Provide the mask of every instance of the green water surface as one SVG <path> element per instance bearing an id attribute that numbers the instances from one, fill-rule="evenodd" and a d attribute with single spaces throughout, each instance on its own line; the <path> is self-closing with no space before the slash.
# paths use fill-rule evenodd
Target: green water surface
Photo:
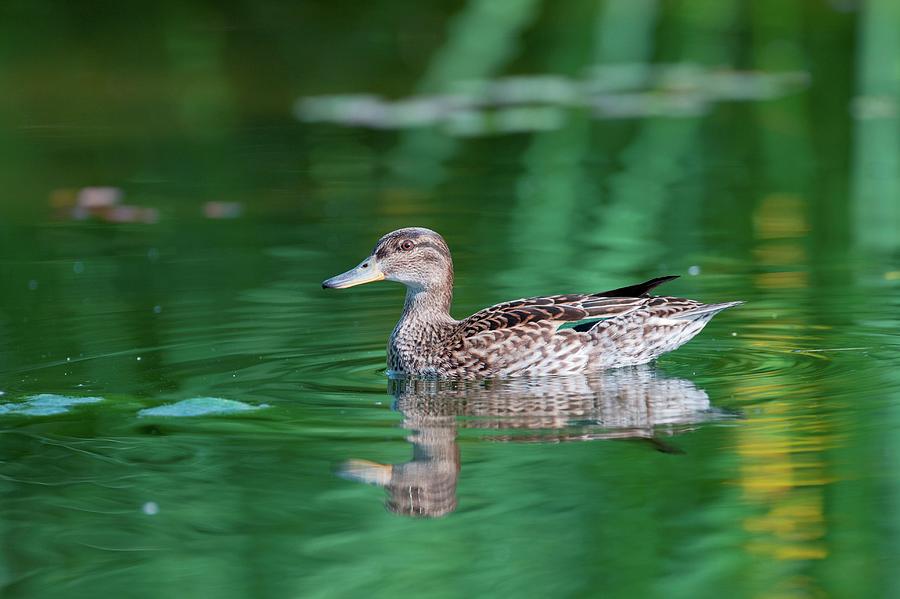
<path id="1" fill-rule="evenodd" d="M 265 2 L 167 2 L 135 8 L 101 3 L 7 2 L 0 9 L 0 441 L 0 585 L 3 597 L 779 597 L 896 597 L 900 592 L 900 48 L 900 12 L 894 2 L 683 1 L 540 2 L 528 0 L 339 5 Z M 432 227 L 446 236 L 456 264 L 455 317 L 516 297 L 612 288 L 667 274 L 682 275 L 663 292 L 710 302 L 747 301 L 717 316 L 694 341 L 648 367 L 580 378 L 473 383 L 387 381 L 384 346 L 401 308 L 403 289 L 389 282 L 338 292 L 321 290 L 321 281 L 358 263 L 386 231 L 412 225 Z"/>

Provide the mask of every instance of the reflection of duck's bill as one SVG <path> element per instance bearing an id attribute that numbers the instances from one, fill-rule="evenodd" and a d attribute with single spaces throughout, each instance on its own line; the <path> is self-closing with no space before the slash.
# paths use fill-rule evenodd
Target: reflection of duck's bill
<path id="1" fill-rule="evenodd" d="M 346 479 L 372 485 L 376 485 L 382 487 L 386 487 L 390 482 L 393 470 L 393 466 L 365 460 L 352 459 L 343 463 L 338 470 L 338 475 Z"/>

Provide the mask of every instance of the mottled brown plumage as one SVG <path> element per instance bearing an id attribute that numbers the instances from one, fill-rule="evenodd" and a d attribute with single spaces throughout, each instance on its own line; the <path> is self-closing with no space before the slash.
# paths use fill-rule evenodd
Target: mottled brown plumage
<path id="1" fill-rule="evenodd" d="M 717 312 L 742 302 L 707 304 L 688 299 L 648 295 L 655 286 L 676 277 L 664 277 L 628 287 L 592 294 L 571 294 L 519 299 L 489 307 L 459 321 L 450 316 L 453 282 L 452 258 L 443 237 L 425 228 L 404 228 L 380 238 L 371 255 L 354 269 L 323 282 L 325 288 L 342 288 L 384 279 L 401 282 L 408 287 L 403 313 L 388 342 L 388 367 L 392 374 L 433 377 L 475 378 L 585 373 L 610 368 L 644 364 L 692 339 Z"/>

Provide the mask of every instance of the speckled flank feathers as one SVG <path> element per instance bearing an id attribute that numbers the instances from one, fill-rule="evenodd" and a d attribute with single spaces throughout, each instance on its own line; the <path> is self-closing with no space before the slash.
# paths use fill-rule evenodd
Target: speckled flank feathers
<path id="1" fill-rule="evenodd" d="M 463 378 L 475 378 L 586 373 L 611 368 L 644 364 L 694 338 L 716 313 L 742 302 L 707 304 L 688 299 L 648 295 L 655 286 L 676 277 L 664 277 L 628 287 L 592 294 L 571 294 L 519 299 L 489 307 L 463 320 L 454 320 L 449 313 L 452 296 L 453 270 L 449 250 L 441 235 L 427 229 L 414 228 L 397 230 L 380 239 L 372 253 L 359 267 L 325 282 L 323 287 L 344 287 L 379 279 L 399 281 L 408 286 L 404 310 L 388 342 L 388 367 L 393 374 Z"/>

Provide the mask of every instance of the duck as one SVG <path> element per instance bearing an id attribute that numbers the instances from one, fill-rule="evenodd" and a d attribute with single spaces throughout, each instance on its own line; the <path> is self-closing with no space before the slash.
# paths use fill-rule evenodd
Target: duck
<path id="1" fill-rule="evenodd" d="M 477 379 L 594 373 L 613 368 L 643 365 L 677 348 L 696 336 L 717 313 L 744 302 L 738 301 L 707 304 L 691 299 L 649 294 L 654 288 L 678 276 L 662 276 L 637 284 L 595 293 L 551 295 L 518 299 L 487 307 L 459 321 L 450 315 L 454 282 L 454 268 L 448 244 L 439 233 L 423 227 L 404 227 L 380 237 L 370 255 L 352 269 L 323 281 L 323 289 L 343 289 L 383 280 L 398 282 L 407 287 L 402 313 L 387 343 L 387 376 L 404 377 Z"/>

